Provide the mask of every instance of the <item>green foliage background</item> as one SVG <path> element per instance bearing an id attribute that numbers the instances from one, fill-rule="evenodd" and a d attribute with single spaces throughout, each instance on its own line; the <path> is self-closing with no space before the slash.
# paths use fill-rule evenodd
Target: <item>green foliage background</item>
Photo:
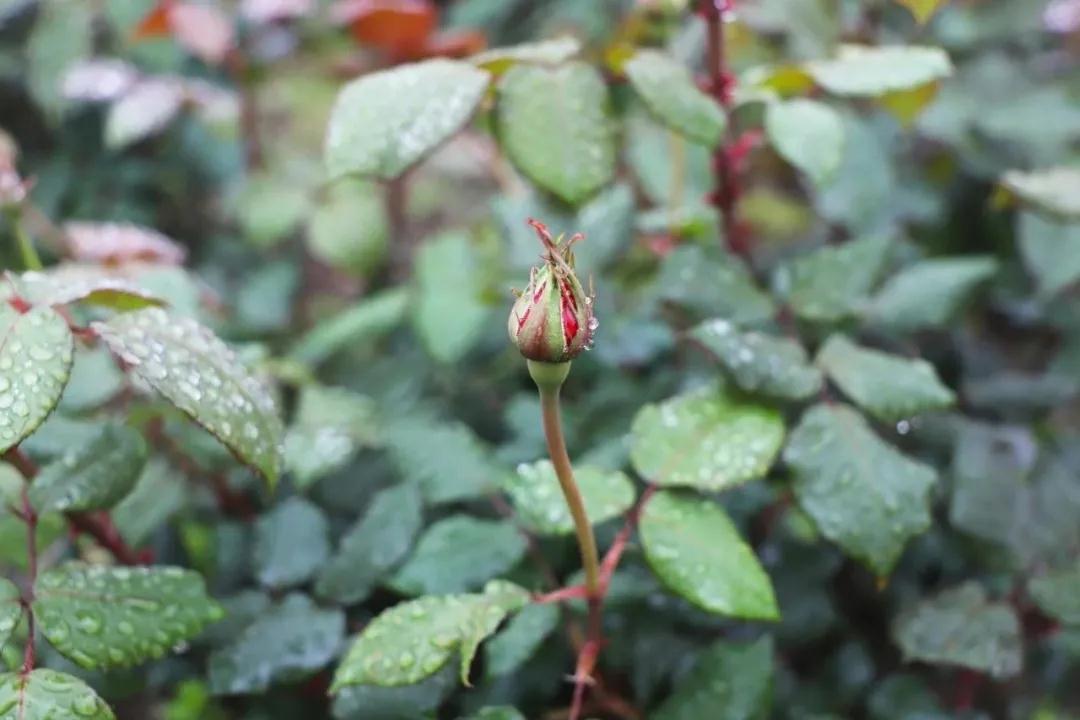
<path id="1" fill-rule="evenodd" d="M 0 289 L 0 495 L 1 718 L 221 719 L 566 718 L 583 602 L 537 603 L 532 595 L 580 582 L 578 553 L 545 448 L 537 394 L 505 332 L 511 286 L 523 287 L 539 250 L 526 218 L 587 237 L 576 249 L 579 275 L 593 278 L 600 327 L 594 350 L 578 358 L 563 393 L 566 435 L 602 551 L 629 539 L 605 600 L 604 644 L 585 716 L 671 720 L 993 718 L 1059 720 L 1080 717 L 1080 9 L 1074 0 L 736 0 L 724 52 L 736 81 L 728 113 L 707 92 L 707 26 L 688 1 L 456 0 L 440 7 L 439 39 L 479 29 L 492 49 L 466 58 L 405 56 L 354 38 L 325 1 L 195 4 L 214 17 L 147 39 L 135 31 L 153 4 L 136 0 L 0 0 L 0 259 L 9 271 Z M 715 149 L 726 146 L 739 191 L 727 238 L 716 197 Z M 17 238 L 24 233 L 46 262 L 32 273 Z M 36 565 L 28 568 L 27 511 L 36 516 Z M 35 669 L 23 666 L 29 632 Z"/>

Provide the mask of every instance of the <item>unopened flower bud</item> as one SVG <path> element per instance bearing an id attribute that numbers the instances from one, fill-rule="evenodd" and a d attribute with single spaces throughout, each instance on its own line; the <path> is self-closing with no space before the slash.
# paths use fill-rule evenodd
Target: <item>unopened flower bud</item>
<path id="1" fill-rule="evenodd" d="M 511 312 L 508 324 L 510 337 L 524 357 L 537 362 L 554 363 L 568 362 L 591 346 L 598 323 L 593 314 L 591 294 L 587 294 L 574 272 L 573 244 L 583 238 L 580 234 L 564 239 L 553 239 L 545 226 L 540 222 L 530 219 L 529 223 L 537 233 L 544 247 L 541 266 L 532 268 L 527 288 L 519 294 Z"/>

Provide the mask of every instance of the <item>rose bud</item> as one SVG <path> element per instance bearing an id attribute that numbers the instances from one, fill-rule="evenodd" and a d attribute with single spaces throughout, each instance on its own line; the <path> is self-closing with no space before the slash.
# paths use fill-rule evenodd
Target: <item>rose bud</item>
<path id="1" fill-rule="evenodd" d="M 510 337 L 524 357 L 530 360 L 547 363 L 566 363 L 591 346 L 598 322 L 593 315 L 592 296 L 586 292 L 574 272 L 573 244 L 584 237 L 578 233 L 564 241 L 563 236 L 553 240 L 544 224 L 530 218 L 529 224 L 533 227 L 544 247 L 543 264 L 531 270 L 528 287 L 518 294 L 507 324 Z"/>

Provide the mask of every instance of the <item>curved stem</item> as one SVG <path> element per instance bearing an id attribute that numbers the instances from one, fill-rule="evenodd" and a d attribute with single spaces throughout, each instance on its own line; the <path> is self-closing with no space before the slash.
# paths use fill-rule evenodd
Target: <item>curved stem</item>
<path id="1" fill-rule="evenodd" d="M 559 400 L 560 389 L 558 385 L 543 384 L 539 386 L 544 429 L 550 457 L 573 520 L 580 550 L 585 577 L 585 587 L 589 598 L 599 598 L 600 594 L 598 555 L 594 536 L 586 512 L 583 499 L 574 478 L 562 431 Z"/>

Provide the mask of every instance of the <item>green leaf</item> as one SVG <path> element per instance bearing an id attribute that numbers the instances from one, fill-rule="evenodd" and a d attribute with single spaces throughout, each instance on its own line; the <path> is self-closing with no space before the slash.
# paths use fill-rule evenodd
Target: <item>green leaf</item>
<path id="1" fill-rule="evenodd" d="M 55 407 L 69 378 L 73 359 L 73 338 L 64 319 L 51 307 L 40 307 L 21 314 L 5 303 L 0 306 L 0 452 L 10 449 L 35 431 Z"/>
<path id="2" fill-rule="evenodd" d="M 721 641 L 715 642 L 699 655 L 691 672 L 676 685 L 672 694 L 651 717 L 657 720 L 764 720 L 768 717 L 772 698 L 773 650 L 771 638 L 766 636 L 750 644 L 738 644 Z"/>
<path id="3" fill-rule="evenodd" d="M 1019 217 L 1019 249 L 1026 268 L 1034 276 L 1041 296 L 1047 298 L 1056 294 L 1080 281 L 1080 226 L 1080 222 L 1066 223 L 1034 213 L 1024 212 Z"/>
<path id="4" fill-rule="evenodd" d="M 518 669 L 533 656 L 544 641 L 559 625 L 561 615 L 557 606 L 551 603 L 528 605 L 510 620 L 505 629 L 485 645 L 486 669 L 488 677 L 504 676 Z"/>
<path id="5" fill-rule="evenodd" d="M 769 470 L 783 441 L 784 425 L 779 413 L 766 407 L 738 402 L 713 385 L 667 399 L 661 404 L 645 405 L 634 419 L 631 441 L 631 460 L 636 471 L 650 482 L 663 486 L 684 486 L 707 490 L 720 490 L 747 482 L 762 476 Z"/>
<path id="6" fill-rule="evenodd" d="M 469 57 L 470 62 L 496 75 L 501 74 L 518 63 L 549 65 L 557 65 L 577 55 L 581 50 L 581 42 L 573 36 L 565 35 L 553 39 L 493 48 Z"/>
<path id="7" fill-rule="evenodd" d="M 782 157 L 794 166 L 805 173 L 816 183 L 821 184 L 830 179 L 839 168 L 843 155 L 845 139 L 843 120 L 830 106 L 817 101 L 799 98 L 787 101 L 770 103 L 766 108 L 765 129 L 771 144 Z"/>
<path id="8" fill-rule="evenodd" d="M 336 555 L 321 569 L 316 587 L 319 596 L 347 604 L 363 601 L 377 584 L 405 557 L 422 525 L 422 500 L 418 489 L 413 485 L 403 483 L 382 491 L 373 499 L 362 519 L 351 528 L 342 539 Z"/>
<path id="9" fill-rule="evenodd" d="M 319 323 L 299 339 L 291 349 L 288 357 L 314 366 L 321 363 L 347 346 L 366 347 L 401 323 L 405 316 L 409 298 L 407 288 L 393 288 L 372 295 L 353 306 Z"/>
<path id="10" fill-rule="evenodd" d="M 31 486 L 29 492 L 31 502 L 38 511 L 76 511 L 109 509 L 125 497 L 134 487 L 147 460 L 147 446 L 141 435 L 133 429 L 112 422 L 101 426 L 97 434 L 89 443 L 71 448 L 59 459 L 43 467 Z"/>
<path id="11" fill-rule="evenodd" d="M 260 518 L 257 524 L 254 553 L 254 564 L 257 578 L 262 585 L 273 588 L 291 587 L 303 583 L 314 575 L 330 555 L 329 532 L 327 520 L 319 507 L 301 497 L 293 497 L 274 507 L 272 511 Z"/>
<path id="12" fill-rule="evenodd" d="M 78 562 L 69 562 L 43 572 L 36 582 L 33 609 L 44 635 L 57 650 L 82 667 L 89 669 L 126 667 L 161 657 L 181 643 L 194 637 L 209 623 L 221 619 L 223 610 L 206 595 L 204 580 L 196 572 L 175 567 L 117 567 L 93 566 Z"/>
<path id="13" fill-rule="evenodd" d="M 1055 167 L 1028 172 L 1014 170 L 1005 173 L 1001 180 L 1002 186 L 1019 198 L 1022 203 L 1037 211 L 1065 221 L 1080 220 L 1080 169 L 1069 167 Z"/>
<path id="14" fill-rule="evenodd" d="M 1031 579 L 1028 584 L 1028 590 L 1031 597 L 1043 612 L 1067 625 L 1080 627 L 1080 565 L 1069 569 L 1053 571 L 1043 576 Z"/>
<path id="15" fill-rule="evenodd" d="M 62 0 L 46 0 L 35 7 L 38 15 L 25 48 L 27 62 L 25 81 L 33 93 L 34 100 L 44 108 L 56 119 L 63 107 L 62 80 L 64 74 L 72 64 L 90 56 L 93 51 L 92 29 L 94 21 L 93 8 L 80 4 L 73 5 Z"/>
<path id="16" fill-rule="evenodd" d="M 95 265 L 62 264 L 43 271 L 26 272 L 18 276 L 7 274 L 12 286 L 12 292 L 25 300 L 32 306 L 54 306 L 80 302 L 120 310 L 129 310 L 165 304 L 163 300 L 130 279 Z"/>
<path id="17" fill-rule="evenodd" d="M 406 595 L 445 594 L 470 590 L 511 569 L 526 553 L 526 541 L 511 522 L 482 520 L 463 515 L 455 515 L 431 524 L 420 538 L 412 555 L 388 583 L 392 588 Z"/>
<path id="18" fill-rule="evenodd" d="M 655 117 L 670 128 L 696 142 L 711 147 L 715 146 L 720 140 L 726 126 L 726 119 L 718 103 L 698 88 L 687 68 L 677 61 L 664 53 L 648 49 L 637 51 L 623 66 L 627 78 Z"/>
<path id="19" fill-rule="evenodd" d="M 876 97 L 897 91 L 910 90 L 952 75 L 952 65 L 947 54 L 941 48 L 921 46 L 886 46 L 840 45 L 835 58 L 809 62 L 804 66 L 816 83 L 833 94 L 857 97 Z"/>
<path id="20" fill-rule="evenodd" d="M 209 660 L 209 682 L 215 695 L 262 694 L 275 682 L 301 679 L 327 665 L 339 652 L 345 635 L 345 616 L 340 609 L 320 609 L 305 595 L 293 593 L 262 614 L 231 644 L 214 652 Z"/>
<path id="21" fill-rule="evenodd" d="M 46 668 L 38 668 L 26 675 L 19 673 L 5 673 L 0 676 L 0 720 L 62 720 L 73 718 L 84 720 L 116 720 L 112 710 L 93 690 L 81 680 L 70 675 Z"/>
<path id="22" fill-rule="evenodd" d="M 771 297 L 757 286 L 749 270 L 738 258 L 711 255 L 698 246 L 680 246 L 665 258 L 655 283 L 656 291 L 660 298 L 696 309 L 705 317 L 717 316 L 740 325 L 757 323 L 772 317 L 776 311 Z"/>
<path id="23" fill-rule="evenodd" d="M 946 0 L 896 0 L 901 4 L 907 7 L 917 21 L 921 24 L 925 24 L 935 13 Z"/>
<path id="24" fill-rule="evenodd" d="M 381 263 L 386 254 L 388 243 L 388 224 L 384 209 L 385 203 L 381 189 L 369 182 L 347 179 L 332 185 L 327 192 L 325 199 L 311 214 L 307 228 L 307 243 L 313 256 L 339 269 L 364 278 Z"/>
<path id="25" fill-rule="evenodd" d="M 867 313 L 873 320 L 897 329 L 912 330 L 930 327 L 942 327 L 949 323 L 978 285 L 995 275 L 998 269 L 998 262 L 990 256 L 968 256 L 970 257 L 938 258 L 916 262 L 890 277 L 868 306 Z"/>
<path id="26" fill-rule="evenodd" d="M 427 502 L 437 504 L 456 501 L 481 495 L 491 491 L 505 472 L 494 464 L 487 449 L 470 429 L 462 423 L 444 423 L 421 417 L 406 417 L 393 420 L 386 426 L 384 437 L 391 457 L 405 478 L 420 488 Z"/>
<path id="27" fill-rule="evenodd" d="M 502 487 L 510 496 L 518 517 L 525 526 L 541 535 L 568 535 L 574 533 L 574 525 L 552 465 L 548 459 L 533 463 L 519 465 L 515 474 L 506 476 Z M 605 471 L 598 468 L 584 466 L 575 468 L 574 475 L 591 524 L 597 525 L 620 515 L 633 505 L 635 497 L 634 486 L 624 473 Z"/>
<path id="28" fill-rule="evenodd" d="M 940 381 L 933 365 L 919 358 L 910 359 L 859 346 L 842 335 L 837 334 L 830 337 L 819 351 L 816 362 L 839 387 L 862 408 L 875 417 L 884 421 L 896 421 L 924 412 L 950 407 L 956 401 L 953 392 Z"/>
<path id="29" fill-rule="evenodd" d="M 366 684 L 386 686 L 410 685 L 436 673 L 449 662 L 455 650 L 461 649 L 460 677 L 467 685 L 470 666 L 480 643 L 492 634 L 507 615 L 520 609 L 529 601 L 528 593 L 521 588 L 503 581 L 491 581 L 485 588 L 483 593 L 424 597 L 397 605 L 381 614 L 367 625 L 338 668 L 330 690 L 334 693 L 349 685 Z"/>
<path id="30" fill-rule="evenodd" d="M 816 321 L 831 322 L 856 314 L 864 302 L 888 259 L 891 243 L 888 237 L 872 236 L 835 246 L 823 247 L 796 259 L 781 268 L 776 281 L 780 289 L 787 297 L 792 310 L 801 317 Z"/>
<path id="31" fill-rule="evenodd" d="M 579 204 L 613 179 L 615 167 L 615 141 L 607 88 L 598 72 L 589 65 L 579 62 L 572 62 L 555 68 L 520 65 L 512 68 L 501 78 L 498 87 L 497 125 L 500 141 L 507 155 L 519 170 L 540 186 L 572 204 Z"/>
<path id="32" fill-rule="evenodd" d="M 124 387 L 126 380 L 122 372 L 117 366 L 115 360 L 105 348 L 100 347 L 89 350 L 80 350 L 75 353 L 70 377 L 59 404 L 60 410 L 72 413 L 79 413 L 97 408 L 116 396 Z"/>
<path id="33" fill-rule="evenodd" d="M 0 508 L 4 509 L 0 514 L 0 561 L 12 568 L 27 569 L 28 551 L 26 523 L 6 509 L 21 507 L 21 495 L 26 482 L 23 477 L 13 466 L 0 461 Z M 48 513 L 40 516 L 37 523 L 36 542 L 39 548 L 47 547 L 62 535 L 67 526 L 63 517 L 55 513 Z"/>
<path id="34" fill-rule="evenodd" d="M 415 684 L 395 687 L 384 687 L 373 685 L 351 685 L 340 690 L 334 698 L 332 715 L 339 720 L 415 720 L 436 718 L 434 712 L 457 685 L 456 673 L 452 667 L 446 666 L 439 672 Z"/>
<path id="35" fill-rule="evenodd" d="M 669 491 L 661 491 L 648 500 L 642 512 L 639 528 L 645 556 L 656 575 L 673 591 L 706 611 L 733 617 L 764 620 L 779 620 L 779 612 L 770 580 L 751 548 L 743 540 L 722 507 L 714 501 Z"/>
<path id="36" fill-rule="evenodd" d="M 990 674 L 997 678 L 1008 678 L 1020 673 L 1023 658 L 1020 623 L 1009 604 L 990 602 L 981 586 L 971 581 L 922 602 L 899 617 L 893 630 L 894 636 L 906 660 L 959 666 Z"/>
<path id="37" fill-rule="evenodd" d="M 908 458 L 878 438 L 863 418 L 851 408 L 841 405 L 817 405 L 806 412 L 801 422 L 793 432 L 784 453 L 784 460 L 792 469 L 795 476 L 794 490 L 801 506 L 813 519 L 824 536 L 837 543 L 849 554 L 883 577 L 892 569 L 909 539 L 925 531 L 931 524 L 929 496 L 937 477 L 933 469 Z"/>
<path id="38" fill-rule="evenodd" d="M 19 589 L 10 579 L 0 578 L 0 647 L 6 646 L 17 626 L 22 616 L 21 595 Z"/>
<path id="39" fill-rule="evenodd" d="M 189 500 L 186 478 L 161 457 L 153 457 L 145 466 L 132 491 L 112 509 L 111 515 L 123 538 L 131 545 L 140 545 L 156 530 L 183 507 Z"/>
<path id="40" fill-rule="evenodd" d="M 495 707 L 485 707 L 461 720 L 526 720 L 525 716 L 513 707 L 505 706 L 499 706 Z"/>
<path id="41" fill-rule="evenodd" d="M 375 444 L 377 433 L 374 403 L 367 397 L 343 388 L 314 385 L 306 385 L 302 390 L 295 419 L 285 436 L 283 454 L 285 467 L 292 475 L 297 486 L 303 490 L 322 477 L 345 466 L 361 448 Z"/>
<path id="42" fill-rule="evenodd" d="M 332 111 L 326 138 L 326 163 L 331 177 L 353 174 L 378 177 L 387 180 L 394 179 L 462 128 L 474 113 L 487 88 L 490 78 L 488 73 L 465 62 L 443 59 L 434 59 L 366 74 L 345 86 L 339 95 Z"/>
<path id="43" fill-rule="evenodd" d="M 689 333 L 716 361 L 739 388 L 747 392 L 775 398 L 793 400 L 804 399 L 817 393 L 822 385 L 822 373 L 810 363 L 801 344 L 793 340 L 752 331 L 740 332 L 729 322 L 719 318 L 701 323 Z"/>
<path id="44" fill-rule="evenodd" d="M 118 315 L 106 322 L 97 322 L 92 325 L 112 351 L 121 357 L 140 378 L 216 437 L 242 461 L 260 472 L 273 487 L 279 473 L 282 428 L 274 400 L 267 387 L 244 367 L 231 349 L 208 329 L 191 319 L 172 316 L 157 307 Z"/>
<path id="45" fill-rule="evenodd" d="M 415 259 L 414 276 L 416 297 L 413 318 L 417 331 L 431 355 L 440 362 L 451 363 L 458 361 L 472 348 L 483 333 L 490 314 L 488 306 L 480 299 L 485 286 L 480 280 L 479 261 L 477 251 L 467 235 L 460 233 L 446 233 L 426 241 L 420 248 Z"/>

